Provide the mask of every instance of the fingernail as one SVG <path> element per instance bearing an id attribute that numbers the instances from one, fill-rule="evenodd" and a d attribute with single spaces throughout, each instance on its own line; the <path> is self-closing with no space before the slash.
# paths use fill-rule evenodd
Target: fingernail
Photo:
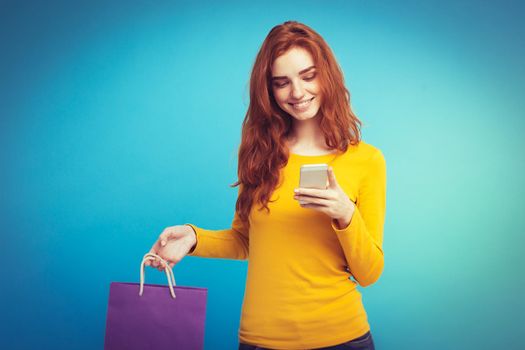
<path id="1" fill-rule="evenodd" d="M 164 247 L 166 243 L 163 239 L 161 242 L 162 247 L 163 245 Z"/>
<path id="2" fill-rule="evenodd" d="M 294 189 L 295 194 L 296 193 L 299 193 L 299 190 L 298 189 Z"/>

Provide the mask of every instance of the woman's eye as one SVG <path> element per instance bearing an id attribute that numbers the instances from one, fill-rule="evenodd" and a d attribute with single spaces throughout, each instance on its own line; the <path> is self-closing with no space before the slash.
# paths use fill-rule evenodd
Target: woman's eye
<path id="1" fill-rule="evenodd" d="M 274 86 L 277 88 L 283 88 L 289 84 L 289 82 L 287 81 L 283 82 L 274 82 Z M 312 73 L 310 74 L 305 76 L 302 78 L 306 81 L 311 81 L 315 79 L 316 77 L 316 73 Z"/>
<path id="2" fill-rule="evenodd" d="M 280 88 L 285 87 L 288 83 L 289 82 L 285 82 L 281 83 L 274 83 L 274 86 L 278 88 Z"/>
<path id="3" fill-rule="evenodd" d="M 305 80 L 309 81 L 313 80 L 316 76 L 315 72 L 314 74 L 309 75 L 304 77 Z"/>

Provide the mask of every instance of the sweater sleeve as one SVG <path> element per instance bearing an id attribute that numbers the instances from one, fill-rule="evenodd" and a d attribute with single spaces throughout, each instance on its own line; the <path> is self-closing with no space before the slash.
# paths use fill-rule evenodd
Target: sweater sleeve
<path id="1" fill-rule="evenodd" d="M 248 258 L 249 236 L 247 227 L 240 219 L 236 211 L 235 212 L 231 228 L 219 230 L 209 230 L 198 227 L 192 224 L 185 224 L 192 227 L 196 234 L 197 242 L 193 250 L 188 253 L 189 256 L 195 256 L 213 258 L 219 258 L 245 260 Z"/>
<path id="2" fill-rule="evenodd" d="M 383 154 L 378 150 L 369 160 L 368 169 L 362 181 L 358 194 L 356 207 L 349 225 L 345 228 L 339 230 L 332 219 L 332 227 L 337 235 L 345 255 L 350 273 L 361 286 L 365 287 L 374 283 L 379 279 L 384 267 L 384 257 L 382 248 L 383 240 L 383 232 L 386 208 L 386 164 Z"/>

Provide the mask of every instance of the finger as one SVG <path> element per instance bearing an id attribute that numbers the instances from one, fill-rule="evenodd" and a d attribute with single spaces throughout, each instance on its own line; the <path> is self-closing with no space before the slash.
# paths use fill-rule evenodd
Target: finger
<path id="1" fill-rule="evenodd" d="M 333 168 L 334 167 L 329 167 L 328 174 L 329 187 L 334 189 L 338 187 L 338 185 Z"/>
<path id="2" fill-rule="evenodd" d="M 169 239 L 173 238 L 177 238 L 177 232 L 175 228 L 176 227 L 169 227 L 165 229 L 164 230 L 160 235 L 158 241 L 161 247 L 165 246 Z"/>
<path id="3" fill-rule="evenodd" d="M 154 259 L 153 257 L 148 257 L 146 261 L 146 266 L 150 266 L 153 267 L 153 264 L 152 266 Z"/>
<path id="4" fill-rule="evenodd" d="M 327 209 L 327 207 L 322 205 L 316 204 L 302 204 L 301 207 L 304 208 L 318 210 L 318 211 L 325 212 Z"/>
<path id="5" fill-rule="evenodd" d="M 171 265 L 168 260 L 167 263 L 161 263 L 161 267 L 160 271 L 164 271 L 167 267 L 167 266 Z"/>
<path id="6" fill-rule="evenodd" d="M 171 236 L 171 227 L 165 228 L 159 237 L 153 245 L 149 252 L 158 255 L 158 253 L 163 246 L 162 241 L 164 241 L 164 245 Z M 155 266 L 157 265 L 152 265 Z"/>
<path id="7" fill-rule="evenodd" d="M 160 242 L 158 239 L 153 245 L 149 252 L 149 253 L 158 254 L 158 253 L 161 248 Z"/>
<path id="8" fill-rule="evenodd" d="M 331 201 L 326 199 L 313 197 L 303 196 L 298 196 L 297 200 L 304 202 L 306 204 L 315 204 L 323 206 L 329 206 Z"/>
<path id="9" fill-rule="evenodd" d="M 295 195 L 304 196 L 314 197 L 318 198 L 331 199 L 333 196 L 333 192 L 330 190 L 319 189 L 307 188 L 298 188 L 294 190 Z"/>

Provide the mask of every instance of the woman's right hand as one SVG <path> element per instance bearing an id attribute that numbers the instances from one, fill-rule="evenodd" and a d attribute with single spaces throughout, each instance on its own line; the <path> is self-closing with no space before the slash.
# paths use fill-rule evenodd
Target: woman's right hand
<path id="1" fill-rule="evenodd" d="M 150 252 L 158 255 L 169 263 L 169 266 L 172 267 L 180 261 L 195 245 L 197 241 L 196 239 L 196 235 L 192 227 L 188 225 L 176 225 L 178 226 L 167 227 L 159 236 L 159 237 L 151 249 Z M 165 265 L 158 259 L 153 260 L 147 260 L 145 264 L 156 268 L 160 271 L 164 271 Z"/>

